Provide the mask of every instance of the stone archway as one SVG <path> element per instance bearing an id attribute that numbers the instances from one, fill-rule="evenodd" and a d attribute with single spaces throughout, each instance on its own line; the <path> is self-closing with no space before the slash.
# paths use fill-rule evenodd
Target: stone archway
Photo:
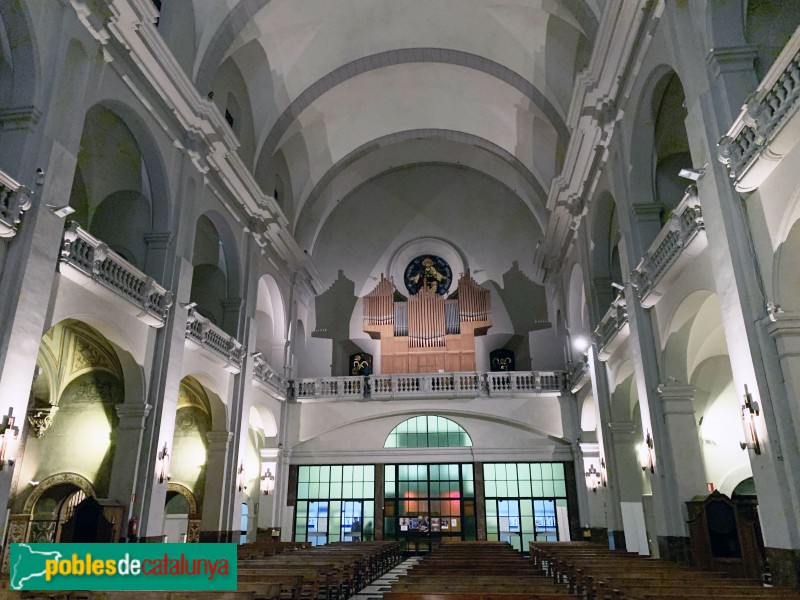
<path id="1" fill-rule="evenodd" d="M 199 513 L 196 499 L 191 490 L 186 486 L 176 483 L 171 482 L 167 484 L 167 495 L 171 492 L 178 494 L 184 498 L 187 502 L 189 511 L 188 516 L 188 523 L 186 535 L 186 543 L 198 543 L 200 535 L 201 514 Z"/>

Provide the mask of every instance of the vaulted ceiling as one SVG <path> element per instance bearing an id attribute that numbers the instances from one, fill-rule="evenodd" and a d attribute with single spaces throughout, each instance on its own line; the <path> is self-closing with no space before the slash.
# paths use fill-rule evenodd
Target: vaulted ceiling
<path id="1" fill-rule="evenodd" d="M 448 165 L 474 171 L 514 194 L 543 230 L 547 216 L 544 201 L 552 180 L 559 172 L 569 137 L 565 122 L 577 73 L 588 63 L 603 0 L 228 0 L 221 2 L 194 0 L 192 11 L 170 14 L 167 2 L 162 10 L 162 25 L 169 42 L 194 45 L 196 53 L 183 62 L 201 93 L 213 92 L 220 110 L 230 110 L 241 145 L 239 152 L 267 193 L 280 190 L 280 202 L 301 246 L 313 254 L 316 242 L 338 205 L 360 187 L 386 173 L 415 165 Z M 195 20 L 194 38 L 180 42 L 179 25 L 184 32 L 189 19 Z"/>

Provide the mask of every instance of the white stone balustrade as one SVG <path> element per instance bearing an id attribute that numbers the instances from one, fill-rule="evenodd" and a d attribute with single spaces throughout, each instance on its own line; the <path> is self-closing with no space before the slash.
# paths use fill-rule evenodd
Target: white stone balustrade
<path id="1" fill-rule="evenodd" d="M 629 336 L 630 330 L 628 322 L 627 308 L 624 296 L 621 292 L 611 304 L 610 308 L 601 320 L 594 332 L 595 344 L 598 350 L 598 358 L 602 361 L 606 361 L 623 342 Z"/>
<path id="2" fill-rule="evenodd" d="M 800 94 L 800 30 L 798 28 L 755 91 L 749 98 L 735 122 L 719 143 L 719 160 L 728 166 L 738 192 L 748 192 L 757 188 L 779 163 L 779 159 L 787 154 L 797 143 L 800 138 L 800 119 L 794 118 L 798 110 Z"/>
<path id="3" fill-rule="evenodd" d="M 655 305 L 660 298 L 685 269 L 707 246 L 704 222 L 696 188 L 691 185 L 680 203 L 673 212 L 672 216 L 648 249 L 631 275 L 632 282 L 644 308 L 650 308 Z"/>
<path id="4" fill-rule="evenodd" d="M 83 286 L 90 288 L 114 301 L 124 300 L 122 307 L 129 313 L 153 327 L 159 328 L 163 326 L 173 302 L 172 294 L 103 243 L 73 222 L 65 229 L 62 241 L 59 269 L 62 275 Z"/>
<path id="5" fill-rule="evenodd" d="M 341 376 L 335 377 L 303 378 L 295 381 L 296 389 L 296 396 L 298 401 L 309 401 L 320 399 L 358 400 L 364 398 L 364 376 Z"/>
<path id="6" fill-rule="evenodd" d="M 475 398 L 481 396 L 500 396 L 533 395 L 545 393 L 561 393 L 564 388 L 565 376 L 564 372 L 495 372 L 489 373 L 469 372 L 375 375 L 367 377 L 333 377 L 300 379 L 295 382 L 297 389 L 297 400 L 301 402 L 326 400 L 395 399 L 434 398 Z"/>
<path id="7" fill-rule="evenodd" d="M 186 328 L 186 340 L 192 342 L 197 347 L 207 352 L 210 357 L 230 372 L 236 374 L 240 373 L 243 364 L 244 348 L 240 342 L 223 331 L 209 320 L 201 315 L 193 307 L 189 312 Z"/>
<path id="8" fill-rule="evenodd" d="M 258 382 L 264 385 L 273 395 L 283 401 L 286 397 L 288 381 L 261 356 L 254 356 L 253 378 Z"/>
<path id="9" fill-rule="evenodd" d="M 16 235 L 17 229 L 21 221 L 24 212 L 30 208 L 31 204 L 31 191 L 0 170 L 0 238 L 10 238 Z"/>

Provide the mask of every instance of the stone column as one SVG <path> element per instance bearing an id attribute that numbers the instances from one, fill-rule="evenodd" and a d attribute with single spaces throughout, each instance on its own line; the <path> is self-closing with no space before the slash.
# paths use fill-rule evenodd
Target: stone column
<path id="1" fill-rule="evenodd" d="M 483 463 L 475 462 L 473 467 L 475 502 L 476 522 L 476 528 L 477 540 L 484 541 L 487 539 L 486 507 L 485 487 L 484 482 Z"/>
<path id="2" fill-rule="evenodd" d="M 223 310 L 223 317 L 221 326 L 224 331 L 233 335 L 236 335 L 239 330 L 239 323 L 240 313 L 242 306 L 242 298 L 232 298 L 222 302 Z"/>
<path id="3" fill-rule="evenodd" d="M 115 431 L 115 448 L 110 479 L 108 497 L 130 507 L 125 516 L 126 521 L 133 516 L 133 496 L 139 471 L 143 436 L 145 428 L 145 422 L 152 408 L 150 404 L 128 403 L 116 405 L 116 411 L 119 418 L 119 424 Z"/>
<path id="4" fill-rule="evenodd" d="M 145 272 L 149 274 L 160 282 L 164 278 L 157 275 L 164 274 L 168 263 L 168 252 L 170 243 L 173 237 L 172 232 L 154 232 L 145 234 L 144 239 L 147 246 L 145 260 Z"/>
<path id="5" fill-rule="evenodd" d="M 226 475 L 226 465 L 228 461 L 228 451 L 232 435 L 230 431 L 211 431 L 206 434 L 208 444 L 207 448 L 206 477 L 200 537 L 200 542 L 230 542 L 230 531 L 227 525 L 222 525 Z"/>
<path id="6" fill-rule="evenodd" d="M 576 460 L 578 479 L 579 496 L 585 496 L 586 511 L 583 515 L 582 525 L 591 532 L 592 541 L 598 542 L 607 541 L 608 533 L 606 527 L 606 507 L 608 490 L 605 470 L 601 462 L 600 444 L 595 441 L 580 441 L 579 446 L 579 459 Z M 593 468 L 598 474 L 595 489 L 589 490 L 588 485 L 589 481 L 586 474 Z M 587 432 L 583 432 L 582 439 L 588 438 Z M 587 491 L 581 493 L 581 486 Z"/>
<path id="7" fill-rule="evenodd" d="M 761 409 L 756 424 L 761 443 L 760 454 L 750 450 L 749 455 L 758 497 L 762 532 L 776 585 L 800 586 L 800 454 L 798 448 L 798 428 L 790 417 L 796 411 L 797 398 L 785 381 L 788 375 L 783 371 L 775 338 L 768 332 L 765 300 L 753 290 L 760 289 L 756 260 L 749 243 L 749 225 L 739 207 L 743 199 L 733 191 L 728 172 L 714 158 L 717 152 L 716 142 L 725 132 L 719 127 L 718 100 L 710 91 L 697 98 L 687 98 L 688 113 L 687 128 L 693 155 L 708 158 L 709 166 L 698 186 L 706 227 L 716 292 L 720 302 L 724 329 L 737 397 L 742 397 L 746 385 Z"/>
<path id="8" fill-rule="evenodd" d="M 676 494 L 684 520 L 689 518 L 684 504 L 698 495 L 704 495 L 707 491 L 706 480 L 693 402 L 695 390 L 694 386 L 677 384 L 658 385 L 657 392 L 661 402 L 665 423 L 663 440 L 657 451 L 657 461 L 663 460 L 666 454 L 670 454 L 670 462 L 675 465 L 676 481 Z M 690 544 L 688 535 L 678 536 L 670 536 L 658 535 L 658 543 L 661 556 L 677 562 L 690 563 Z"/>
<path id="9" fill-rule="evenodd" d="M 272 489 L 269 493 L 265 495 L 262 490 L 266 482 L 259 480 L 260 489 L 259 490 L 260 497 L 258 519 L 258 528 L 263 529 L 280 526 L 279 522 L 275 520 L 276 506 L 280 501 L 286 501 L 280 495 L 281 491 L 277 485 L 277 467 L 280 460 L 281 450 L 277 448 L 263 448 L 260 450 L 261 462 L 261 470 L 260 477 L 264 477 L 268 468 L 272 478 L 271 484 Z"/>

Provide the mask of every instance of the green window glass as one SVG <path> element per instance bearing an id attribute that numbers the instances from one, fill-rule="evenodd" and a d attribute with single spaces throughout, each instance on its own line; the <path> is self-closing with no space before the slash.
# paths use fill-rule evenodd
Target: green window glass
<path id="1" fill-rule="evenodd" d="M 439 416 L 418 416 L 399 423 L 387 436 L 384 447 L 389 448 L 454 447 L 472 447 L 471 439 L 463 428 L 452 420 Z"/>

